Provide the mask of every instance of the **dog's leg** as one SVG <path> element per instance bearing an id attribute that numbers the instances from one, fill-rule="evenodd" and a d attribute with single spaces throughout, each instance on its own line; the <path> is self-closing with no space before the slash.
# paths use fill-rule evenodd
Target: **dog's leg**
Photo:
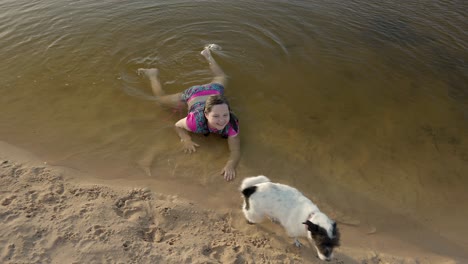
<path id="1" fill-rule="evenodd" d="M 273 223 L 277 224 L 281 224 L 279 220 L 278 219 L 273 217 L 269 217 L 270 221 Z"/>
<path id="2" fill-rule="evenodd" d="M 253 224 L 262 222 L 265 216 L 261 213 L 255 211 L 254 208 L 250 208 L 250 210 L 245 210 L 247 209 L 243 208 L 243 212 L 246 219 L 249 224 Z"/>
<path id="3" fill-rule="evenodd" d="M 299 248 L 303 245 L 302 244 L 296 237 L 294 240 L 294 242 L 295 246 Z"/>

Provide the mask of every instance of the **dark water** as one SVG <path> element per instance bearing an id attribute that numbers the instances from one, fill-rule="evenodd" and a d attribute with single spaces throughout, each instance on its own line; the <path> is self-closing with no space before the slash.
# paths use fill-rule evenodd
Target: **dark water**
<path id="1" fill-rule="evenodd" d="M 0 139 L 33 151 L 49 163 L 77 168 L 102 178 L 136 180 L 157 188 L 168 182 L 173 191 L 224 207 L 239 207 L 237 187 L 241 178 L 262 173 L 274 180 L 294 185 L 345 222 L 376 227 L 379 231 L 416 244 L 422 233 L 428 237 L 422 248 L 442 255 L 461 256 L 467 252 L 468 182 L 468 39 L 465 1 L 296 1 L 115 1 L 0 1 Z M 193 136 L 202 147 L 192 156 L 184 155 L 172 126 L 183 114 L 160 108 L 147 98 L 151 93 L 147 80 L 137 75 L 136 70 L 141 67 L 158 67 L 165 91 L 174 93 L 211 79 L 210 71 L 199 53 L 206 43 L 216 43 L 224 49 L 213 56 L 230 77 L 227 94 L 241 122 L 242 158 L 236 183 L 223 183 L 218 173 L 229 155 L 224 140 L 213 137 Z M 138 167 L 143 163 L 151 167 L 152 176 L 145 175 Z M 187 185 L 199 187 L 188 195 Z M 213 193 L 208 197 L 202 195 L 207 189 Z"/>

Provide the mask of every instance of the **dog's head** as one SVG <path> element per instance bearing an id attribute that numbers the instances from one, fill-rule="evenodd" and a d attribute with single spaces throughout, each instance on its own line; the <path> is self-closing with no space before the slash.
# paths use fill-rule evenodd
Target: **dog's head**
<path id="1" fill-rule="evenodd" d="M 302 224 L 305 224 L 308 231 L 308 238 L 314 242 L 318 255 L 321 260 L 325 260 L 329 261 L 332 257 L 334 248 L 340 246 L 340 234 L 335 221 L 330 220 L 324 213 L 317 213 L 305 222 Z"/>

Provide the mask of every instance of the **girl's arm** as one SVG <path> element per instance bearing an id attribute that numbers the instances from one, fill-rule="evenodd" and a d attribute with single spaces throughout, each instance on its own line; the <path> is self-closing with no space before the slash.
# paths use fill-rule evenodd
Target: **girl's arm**
<path id="1" fill-rule="evenodd" d="M 235 170 L 240 160 L 240 138 L 238 133 L 237 135 L 236 135 L 232 137 L 228 137 L 228 144 L 230 152 L 230 156 L 224 168 L 223 169 L 222 173 L 224 176 L 225 180 L 229 181 L 234 179 L 236 175 L 236 171 Z"/>
<path id="2" fill-rule="evenodd" d="M 196 147 L 199 147 L 199 145 L 191 140 L 191 138 L 188 132 L 189 130 L 186 123 L 186 118 L 184 118 L 175 123 L 175 129 L 183 145 L 184 152 L 188 153 L 192 153 L 196 151 Z"/>

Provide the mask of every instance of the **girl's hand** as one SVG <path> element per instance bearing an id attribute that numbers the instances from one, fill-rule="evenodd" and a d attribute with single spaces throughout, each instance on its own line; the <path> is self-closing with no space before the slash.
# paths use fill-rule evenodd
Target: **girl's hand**
<path id="1" fill-rule="evenodd" d="M 181 140 L 182 144 L 183 144 L 183 148 L 184 152 L 190 154 L 195 152 L 196 151 L 196 147 L 199 147 L 199 145 L 191 140 L 189 139 L 187 140 Z"/>
<path id="2" fill-rule="evenodd" d="M 236 175 L 235 169 L 231 164 L 227 164 L 223 169 L 221 173 L 226 181 L 230 181 L 234 179 Z"/>

